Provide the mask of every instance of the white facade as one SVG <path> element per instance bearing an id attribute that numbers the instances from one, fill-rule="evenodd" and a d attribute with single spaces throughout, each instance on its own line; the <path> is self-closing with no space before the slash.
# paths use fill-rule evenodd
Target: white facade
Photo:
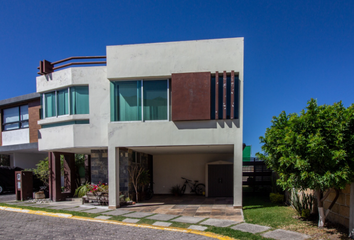
<path id="1" fill-rule="evenodd" d="M 20 144 L 25 144 L 30 142 L 29 133 L 29 129 L 27 128 L 23 129 L 21 129 L 9 131 L 2 132 L 2 145 L 5 146 Z"/>
<path id="2" fill-rule="evenodd" d="M 37 92 L 41 93 L 65 88 L 73 86 L 89 86 L 89 110 L 90 114 L 68 115 L 61 116 L 42 119 L 37 123 L 43 126 L 50 124 L 63 123 L 75 120 L 78 121 L 85 120 L 89 120 L 90 124 L 78 124 L 59 126 L 40 129 L 41 137 L 38 142 L 40 151 L 59 151 L 81 153 L 90 153 L 90 148 L 107 148 L 108 144 L 108 130 L 107 126 L 110 121 L 110 98 L 109 94 L 110 84 L 106 77 L 106 67 L 76 67 L 58 71 L 48 75 L 37 77 Z"/>
<path id="3" fill-rule="evenodd" d="M 84 67 L 70 68 L 42 76 L 37 77 L 37 92 L 42 93 L 72 86 L 89 85 L 89 114 L 62 116 L 44 119 L 37 122 L 43 126 L 77 120 L 89 120 L 89 124 L 75 124 L 49 127 L 40 129 L 39 150 L 82 153 L 90 153 L 90 149 L 108 149 L 109 203 L 111 208 L 119 207 L 119 148 L 127 148 L 139 152 L 152 154 L 154 163 L 154 181 L 156 185 L 155 193 L 167 193 L 167 189 L 176 184 L 184 176 L 193 180 L 207 181 L 205 174 L 205 167 L 207 163 L 220 160 L 233 162 L 234 174 L 234 207 L 242 207 L 242 166 L 243 102 L 243 38 L 222 39 L 145 44 L 114 46 L 107 46 L 107 67 Z M 133 80 L 147 80 L 170 79 L 172 74 L 177 73 L 208 72 L 214 72 L 234 71 L 240 81 L 239 112 L 239 119 L 227 120 L 183 121 L 175 122 L 170 120 L 123 122 L 111 121 L 110 114 L 110 81 Z M 175 171 L 174 175 L 169 174 L 168 169 Z"/>

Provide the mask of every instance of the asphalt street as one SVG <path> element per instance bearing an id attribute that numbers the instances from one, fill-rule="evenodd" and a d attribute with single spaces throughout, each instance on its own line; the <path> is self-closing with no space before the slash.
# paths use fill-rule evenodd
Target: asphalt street
<path id="1" fill-rule="evenodd" d="M 13 212 L 0 210 L 0 239 L 24 239 L 28 240 L 33 239 L 63 239 L 67 240 L 74 239 L 91 239 L 98 240 L 119 239 L 130 240 L 142 239 L 165 240 L 189 239 L 192 240 L 202 240 L 213 239 L 208 237 L 192 234 L 168 231 L 135 227 L 85 221 L 53 217 L 43 216 L 31 214 Z"/>

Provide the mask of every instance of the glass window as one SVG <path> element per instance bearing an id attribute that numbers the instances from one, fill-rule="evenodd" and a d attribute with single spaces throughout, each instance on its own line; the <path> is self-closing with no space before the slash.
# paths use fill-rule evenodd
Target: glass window
<path id="1" fill-rule="evenodd" d="M 23 105 L 25 106 L 21 106 L 20 109 L 21 126 L 21 128 L 28 128 L 29 126 L 29 121 L 28 123 L 29 118 L 28 109 L 28 105 Z"/>
<path id="2" fill-rule="evenodd" d="M 57 92 L 57 102 L 58 116 L 63 115 L 65 115 L 69 114 L 68 103 L 68 89 L 64 89 Z"/>
<path id="3" fill-rule="evenodd" d="M 12 130 L 22 128 L 28 128 L 28 105 L 24 105 L 22 106 L 5 109 L 3 111 L 3 130 Z"/>
<path id="4" fill-rule="evenodd" d="M 68 107 L 68 89 L 64 89 L 64 90 L 57 91 L 57 111 L 59 116 L 61 115 L 65 115 L 69 114 Z"/>
<path id="5" fill-rule="evenodd" d="M 71 99 L 71 114 L 89 114 L 89 91 L 88 86 L 81 86 L 77 87 L 74 87 L 70 88 L 71 96 L 70 95 Z"/>
<path id="6" fill-rule="evenodd" d="M 52 117 L 56 116 L 56 111 L 55 96 L 55 92 L 49 92 L 51 93 L 46 93 L 44 94 L 45 108 L 45 117 Z"/>
<path id="7" fill-rule="evenodd" d="M 42 109 L 41 116 L 43 118 L 54 117 L 63 115 L 74 114 L 89 114 L 89 91 L 88 86 L 78 86 L 76 87 L 72 87 L 56 91 L 42 94 L 43 98 L 41 98 Z"/>
<path id="8" fill-rule="evenodd" d="M 121 121 L 132 121 L 141 120 L 141 81 L 125 81 L 123 82 L 114 82 L 114 90 L 115 90 L 113 103 L 114 105 L 113 112 L 114 110 L 114 120 Z"/>
<path id="9" fill-rule="evenodd" d="M 19 111 L 18 107 L 13 107 L 15 108 L 4 109 L 3 111 L 4 119 L 3 117 L 3 122 L 4 124 L 8 123 L 17 122 L 19 121 Z"/>
<path id="10" fill-rule="evenodd" d="M 167 120 L 167 81 L 165 80 L 163 81 L 144 81 L 143 86 L 143 102 L 144 106 L 143 110 L 144 120 Z"/>
<path id="11" fill-rule="evenodd" d="M 168 84 L 167 80 L 156 80 L 154 81 L 131 81 L 111 82 L 111 121 L 135 121 L 164 120 L 168 120 Z M 143 103 L 143 108 L 141 107 Z"/>

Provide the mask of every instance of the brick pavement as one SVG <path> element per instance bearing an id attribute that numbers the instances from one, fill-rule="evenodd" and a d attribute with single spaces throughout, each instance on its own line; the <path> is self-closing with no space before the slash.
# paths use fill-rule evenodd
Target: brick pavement
<path id="1" fill-rule="evenodd" d="M 123 239 L 127 240 L 140 239 L 152 239 L 156 240 L 179 239 L 202 240 L 213 239 L 207 237 L 193 234 L 160 230 L 117 225 L 77 220 L 43 216 L 21 213 L 5 211 L 0 210 L 0 239 L 51 239 L 56 240 L 63 239 L 67 240 L 74 239 L 93 239 L 97 240 L 102 239 L 106 240 L 113 239 Z"/>

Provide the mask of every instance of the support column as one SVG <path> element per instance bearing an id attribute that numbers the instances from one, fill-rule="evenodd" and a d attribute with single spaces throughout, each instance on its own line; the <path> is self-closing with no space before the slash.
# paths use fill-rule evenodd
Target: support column
<path id="1" fill-rule="evenodd" d="M 65 193 L 69 193 L 73 195 L 75 191 L 76 187 L 75 178 L 76 178 L 75 167 L 75 155 L 72 153 L 68 153 L 70 154 L 63 154 L 64 158 L 64 188 Z M 60 160 L 60 155 L 59 158 Z"/>
<path id="2" fill-rule="evenodd" d="M 49 198 L 54 201 L 60 201 L 61 199 L 61 180 L 60 161 L 60 154 L 52 152 L 49 152 L 48 158 L 49 162 L 49 169 L 50 173 L 49 180 Z"/>
<path id="3" fill-rule="evenodd" d="M 50 152 L 48 156 L 49 166 L 49 198 L 55 201 L 64 201 L 68 197 L 72 197 L 74 193 L 76 187 L 74 182 L 75 180 L 75 155 L 72 153 L 66 153 Z M 65 192 L 61 192 L 61 165 L 60 158 L 62 154 L 64 157 L 64 184 Z"/>
<path id="4" fill-rule="evenodd" d="M 233 178 L 234 180 L 233 199 L 233 207 L 236 208 L 242 208 L 242 190 L 243 192 L 242 185 L 242 140 L 241 138 L 241 142 L 236 141 L 234 145 L 234 154 L 233 152 L 234 158 L 234 165 L 233 163 L 234 170 L 234 174 Z"/>
<path id="5" fill-rule="evenodd" d="M 85 155 L 85 182 L 87 182 L 91 183 L 91 155 Z"/>
<path id="6" fill-rule="evenodd" d="M 120 207 L 119 198 L 119 190 L 120 186 L 119 181 L 119 159 L 120 153 L 119 148 L 109 146 L 108 149 L 108 175 L 109 195 L 109 209 L 115 209 Z"/>

